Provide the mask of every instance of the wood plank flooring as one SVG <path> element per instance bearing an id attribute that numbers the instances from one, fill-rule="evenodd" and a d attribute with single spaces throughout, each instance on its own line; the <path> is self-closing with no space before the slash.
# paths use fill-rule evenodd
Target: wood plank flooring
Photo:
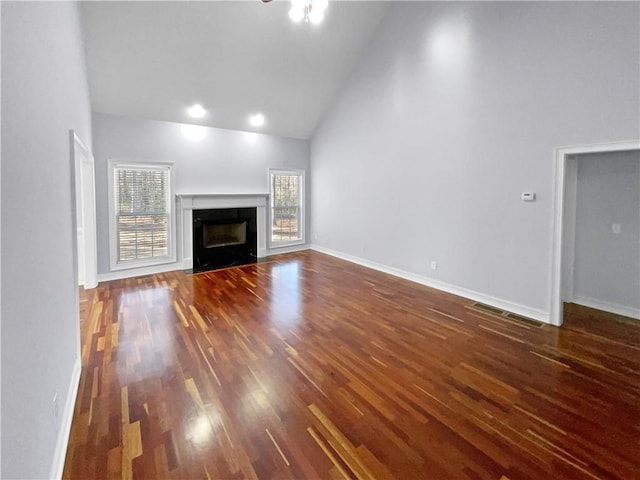
<path id="1" fill-rule="evenodd" d="M 530 325 L 474 309 L 469 300 L 433 290 L 315 252 L 310 251 L 274 257 L 270 262 L 194 275 L 177 272 L 103 283 L 95 290 L 83 292 L 82 349 L 83 367 L 64 472 L 66 479 L 130 478 L 259 479 L 620 479 L 640 478 L 640 323 L 618 317 L 603 318 L 585 307 L 569 306 L 563 328 Z"/>

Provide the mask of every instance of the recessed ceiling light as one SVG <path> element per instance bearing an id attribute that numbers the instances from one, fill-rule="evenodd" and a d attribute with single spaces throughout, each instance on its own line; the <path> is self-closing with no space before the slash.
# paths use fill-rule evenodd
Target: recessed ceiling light
<path id="1" fill-rule="evenodd" d="M 264 115 L 260 114 L 256 114 L 250 117 L 250 122 L 253 126 L 258 127 L 263 125 L 265 121 Z"/>
<path id="2" fill-rule="evenodd" d="M 201 118 L 205 116 L 206 112 L 206 110 L 199 104 L 194 104 L 193 106 L 188 109 L 188 113 L 191 117 L 196 118 Z"/>

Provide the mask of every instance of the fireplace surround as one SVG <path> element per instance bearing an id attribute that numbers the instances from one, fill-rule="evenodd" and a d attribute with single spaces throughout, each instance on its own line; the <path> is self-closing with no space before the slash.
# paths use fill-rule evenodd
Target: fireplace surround
<path id="1" fill-rule="evenodd" d="M 194 269 L 193 240 L 194 236 L 193 227 L 194 212 L 199 210 L 216 209 L 255 208 L 256 214 L 256 254 L 258 258 L 266 257 L 267 229 L 267 215 L 268 193 L 230 194 L 197 194 L 181 193 L 176 195 L 178 218 L 178 245 L 179 258 L 182 262 L 182 269 L 187 270 Z"/>

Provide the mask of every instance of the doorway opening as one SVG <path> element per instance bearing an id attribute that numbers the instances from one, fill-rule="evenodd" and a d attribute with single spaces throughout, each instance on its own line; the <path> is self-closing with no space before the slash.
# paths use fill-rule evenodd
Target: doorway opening
<path id="1" fill-rule="evenodd" d="M 75 133 L 71 130 L 72 174 L 72 191 L 73 197 L 75 229 L 77 265 L 77 285 L 82 286 L 86 289 L 96 288 L 97 284 L 97 246 L 95 192 L 95 164 L 93 155 Z"/>
<path id="2" fill-rule="evenodd" d="M 554 207 L 554 218 L 552 256 L 552 273 L 550 299 L 550 323 L 559 326 L 563 323 L 563 308 L 564 300 L 571 300 L 573 296 L 573 283 L 575 264 L 576 212 L 578 172 L 578 162 L 581 154 L 603 154 L 611 152 L 620 152 L 640 150 L 640 141 L 624 142 L 560 148 L 556 150 L 556 173 Z M 613 223 L 612 229 L 616 229 Z"/>

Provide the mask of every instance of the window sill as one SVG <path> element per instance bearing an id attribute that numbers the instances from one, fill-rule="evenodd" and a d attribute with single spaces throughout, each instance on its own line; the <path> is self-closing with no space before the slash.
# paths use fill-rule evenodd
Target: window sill
<path id="1" fill-rule="evenodd" d="M 293 246 L 304 245 L 306 240 L 302 239 L 300 240 L 284 242 L 278 242 L 270 243 L 269 245 L 269 249 L 273 249 L 289 247 Z"/>
<path id="2" fill-rule="evenodd" d="M 155 259 L 151 261 L 133 261 L 113 264 L 109 267 L 111 272 L 126 270 L 130 270 L 142 268 L 146 267 L 150 267 L 174 263 L 177 261 L 174 255 L 170 257 L 164 257 Z"/>

